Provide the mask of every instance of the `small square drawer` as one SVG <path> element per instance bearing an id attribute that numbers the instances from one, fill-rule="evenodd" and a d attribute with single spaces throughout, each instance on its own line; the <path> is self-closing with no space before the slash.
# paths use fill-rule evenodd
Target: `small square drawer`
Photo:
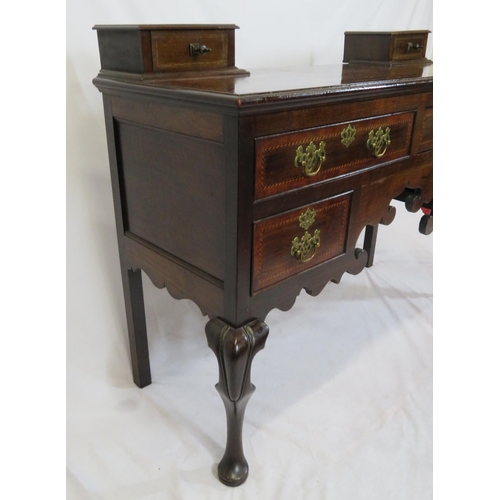
<path id="1" fill-rule="evenodd" d="M 285 279 L 344 253 L 346 241 L 352 194 L 349 192 L 277 215 L 254 222 L 253 241 L 253 269 L 252 292 L 255 293 Z"/>
<path id="2" fill-rule="evenodd" d="M 396 62 L 413 61 L 417 60 L 422 61 L 428 61 L 425 57 L 429 30 L 416 30 L 414 31 L 380 32 L 345 32 L 344 53 L 343 62 Z"/>
<path id="3" fill-rule="evenodd" d="M 164 31 L 151 31 L 151 37 L 153 68 L 153 72 L 174 71 L 188 71 L 198 69 L 217 69 L 229 66 L 228 53 L 229 39 L 228 30 L 166 30 Z"/>
<path id="4" fill-rule="evenodd" d="M 97 31 L 102 70 L 151 75 L 170 73 L 181 73 L 194 70 L 215 72 L 219 74 L 248 74 L 248 72 L 235 68 L 235 39 L 234 32 L 238 27 L 234 25 L 98 25 L 93 27 Z"/>
<path id="5" fill-rule="evenodd" d="M 392 42 L 392 55 L 391 60 L 395 61 L 419 59 L 424 59 L 426 50 L 427 40 L 427 33 L 416 33 L 412 34 L 403 34 L 394 36 Z"/>
<path id="6" fill-rule="evenodd" d="M 255 180 L 255 199 L 261 199 L 294 189 L 303 187 L 403 157 L 409 154 L 415 112 L 406 112 L 352 121 L 296 132 L 257 138 L 255 148 L 256 165 Z"/>

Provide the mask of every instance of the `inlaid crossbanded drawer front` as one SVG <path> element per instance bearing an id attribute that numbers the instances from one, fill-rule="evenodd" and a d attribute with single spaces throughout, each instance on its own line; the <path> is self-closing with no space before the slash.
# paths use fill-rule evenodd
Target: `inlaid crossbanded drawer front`
<path id="1" fill-rule="evenodd" d="M 414 116 L 413 111 L 365 119 L 356 120 L 303 131 L 256 138 L 256 149 L 255 198 L 260 199 L 290 190 L 306 186 L 402 157 L 409 154 Z"/>
<path id="2" fill-rule="evenodd" d="M 403 34 L 395 36 L 393 40 L 391 60 L 398 61 L 425 58 L 426 47 L 427 43 L 427 33 L 413 33 L 411 34 Z"/>
<path id="3" fill-rule="evenodd" d="M 346 241 L 351 199 L 350 192 L 280 214 L 254 222 L 253 259 L 253 272 L 252 289 L 253 293 L 277 283 L 291 276 L 344 253 Z"/>
<path id="4" fill-rule="evenodd" d="M 151 35 L 153 70 L 157 72 L 172 70 L 185 71 L 196 69 L 212 69 L 228 67 L 228 54 L 229 36 L 227 30 L 173 30 L 171 31 L 153 31 Z M 192 54 L 193 47 L 205 47 L 206 52 L 202 52 L 198 55 Z"/>

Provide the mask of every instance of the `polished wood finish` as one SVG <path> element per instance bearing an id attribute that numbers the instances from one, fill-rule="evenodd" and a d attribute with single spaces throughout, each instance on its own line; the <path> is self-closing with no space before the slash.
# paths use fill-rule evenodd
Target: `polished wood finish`
<path id="1" fill-rule="evenodd" d="M 235 43 L 234 30 L 239 28 L 235 25 L 96 25 L 101 62 L 101 70 L 115 72 L 126 72 L 141 75 L 161 74 L 169 73 L 177 76 L 194 71 L 214 71 L 218 74 L 249 74 L 235 67 Z M 203 51 L 195 53 L 192 49 L 192 45 L 203 47 Z"/>
<path id="2" fill-rule="evenodd" d="M 228 486 L 237 486 L 241 484 L 247 479 L 249 467 L 243 451 L 242 435 L 244 414 L 248 401 L 255 390 L 255 386 L 251 382 L 251 366 L 254 356 L 264 348 L 269 331 L 268 326 L 263 322 L 255 320 L 239 328 L 233 328 L 217 317 L 208 322 L 205 328 L 208 344 L 218 359 L 219 371 L 219 381 L 216 388 L 221 396 L 226 410 L 227 424 L 227 441 L 225 453 L 218 466 L 218 474 L 221 481 Z"/>
<path id="3" fill-rule="evenodd" d="M 114 117 L 116 121 L 125 121 L 190 136 L 217 142 L 223 144 L 223 116 L 217 113 L 191 109 L 159 102 L 147 102 L 130 99 L 119 96 L 113 96 L 111 100 Z"/>
<path id="4" fill-rule="evenodd" d="M 115 119 L 115 131 L 118 143 L 120 176 L 126 201 L 124 224 L 126 230 L 219 279 L 224 279 L 224 236 L 225 216 L 224 197 L 219 188 L 224 182 L 224 152 L 221 144 Z"/>
<path id="5" fill-rule="evenodd" d="M 432 71 L 430 65 L 400 65 L 397 79 L 378 65 L 350 65 L 348 82 L 344 65 L 287 70 L 254 70 L 250 76 L 209 78 L 205 71 L 190 70 L 190 79 L 182 71 L 151 79 L 134 72 L 144 61 L 144 51 L 128 62 L 134 67 L 127 72 L 103 69 L 93 81 L 103 94 L 117 232 L 135 382 L 142 387 L 150 382 L 149 363 L 140 271 L 144 271 L 158 288 L 165 287 L 175 299 L 191 299 L 209 319 L 206 336 L 219 361 L 220 379 L 218 386 L 226 408 L 228 427 L 227 449 L 218 471 L 222 481 L 231 485 L 241 484 L 249 473 L 241 443 L 244 408 L 253 389 L 248 375 L 254 354 L 264 345 L 267 329 L 264 320 L 271 309 L 289 310 L 303 289 L 315 297 L 330 281 L 339 283 L 344 273 L 356 274 L 373 264 L 378 226 L 392 223 L 396 213 L 391 200 L 401 200 L 411 212 L 421 207 L 429 211 L 414 223 L 424 235 L 432 231 Z M 297 147 L 325 140 L 326 159 L 317 175 L 307 179 L 294 164 Z M 391 128 L 390 143 L 384 155 L 376 159 L 366 146 L 368 133 L 379 128 Z M 292 241 L 319 230 L 319 244 L 303 263 L 292 251 Z M 349 125 L 357 127 L 354 141 L 346 147 L 340 134 Z M 300 216 L 309 209 L 316 212 L 309 229 L 300 226 Z M 162 27 L 134 31 L 162 34 Z M 365 230 L 363 249 L 356 248 L 357 240 Z M 194 33 L 201 27 L 177 28 Z"/>
<path id="6" fill-rule="evenodd" d="M 294 210 L 254 222 L 253 255 L 253 272 L 252 289 L 253 293 L 279 282 L 295 274 L 302 272 L 311 267 L 345 253 L 346 240 L 352 193 L 345 193 L 317 203 L 310 204 Z M 311 234 L 315 231 L 319 231 L 320 243 L 312 258 L 305 263 L 291 254 L 292 242 L 296 237 L 300 240 L 307 230 Z M 308 210 L 313 210 L 315 214 L 314 221 L 308 229 L 300 227 L 300 216 Z"/>
<path id="7" fill-rule="evenodd" d="M 273 195 L 296 188 L 309 185 L 399 158 L 408 155 L 414 117 L 414 112 L 408 113 L 396 113 L 375 118 L 355 120 L 313 129 L 309 131 L 283 134 L 278 136 L 260 137 L 256 140 L 256 158 L 255 195 L 257 199 Z M 326 158 L 317 175 L 310 177 L 303 174 L 294 164 L 297 148 L 303 146 L 304 151 L 311 141 L 317 146 L 321 141 L 325 142 Z M 370 131 L 377 131 L 379 127 L 385 129 L 390 126 L 390 145 L 383 157 L 375 159 L 367 147 L 367 141 Z M 355 135 L 352 143 L 347 146 L 343 144 L 341 134 L 348 126 L 355 127 Z M 384 105 L 380 107 L 382 113 Z M 337 116 L 332 111 L 332 116 Z"/>
<path id="8" fill-rule="evenodd" d="M 230 36 L 234 36 L 234 30 L 176 30 L 172 31 L 152 31 L 151 36 L 153 67 L 153 72 L 172 71 L 180 71 L 223 68 L 229 66 L 229 58 L 228 49 Z M 191 56 L 189 52 L 190 43 L 197 43 L 211 49 L 205 54 Z"/>
<path id="9" fill-rule="evenodd" d="M 433 106 L 426 108 L 423 121 L 422 128 L 422 133 L 420 143 L 418 150 L 421 152 L 432 149 L 433 145 Z"/>
<path id="10" fill-rule="evenodd" d="M 364 81 L 371 81 L 375 78 L 380 78 L 384 80 L 406 78 L 415 78 L 423 76 L 426 71 L 427 62 L 418 60 L 412 62 L 412 64 L 383 63 L 371 62 L 351 62 L 342 66 L 342 82 L 346 84 Z"/>
<path id="11" fill-rule="evenodd" d="M 427 61 L 425 57 L 426 52 L 428 35 L 431 32 L 427 30 L 415 30 L 413 31 L 375 32 L 345 32 L 344 53 L 343 62 L 355 62 L 362 61 L 390 63 L 395 62 Z"/>
<path id="12" fill-rule="evenodd" d="M 142 239 L 128 232 L 123 236 L 123 245 L 127 258 L 129 269 L 143 270 L 158 288 L 166 288 L 171 296 L 179 300 L 187 298 L 193 301 L 200 309 L 203 315 L 214 317 L 222 314 L 224 302 L 224 282 L 219 280 L 169 253 Z"/>
<path id="13" fill-rule="evenodd" d="M 405 202 L 405 208 L 410 212 L 414 213 L 420 210 L 422 206 L 423 202 L 421 196 L 419 188 L 415 189 L 407 188 L 394 199 Z"/>
<path id="14" fill-rule="evenodd" d="M 147 335 L 146 322 L 141 274 L 140 269 L 135 270 L 127 269 L 122 265 L 121 269 L 127 322 L 128 327 L 132 369 L 134 381 L 138 387 L 144 387 L 151 384 L 151 376 Z"/>
<path id="15" fill-rule="evenodd" d="M 141 388 L 151 384 L 151 377 L 147 334 L 142 283 L 141 268 L 131 266 L 129 260 L 129 253 L 125 246 L 124 207 L 124 195 L 119 177 L 116 139 L 114 131 L 110 97 L 104 95 L 103 100 L 111 178 L 112 189 L 120 262 L 129 341 L 133 379 L 136 385 Z"/>
<path id="16" fill-rule="evenodd" d="M 374 258 L 378 231 L 378 224 L 374 225 L 367 225 L 365 229 L 363 248 L 367 253 L 367 260 L 366 267 L 372 267 L 374 262 Z"/>

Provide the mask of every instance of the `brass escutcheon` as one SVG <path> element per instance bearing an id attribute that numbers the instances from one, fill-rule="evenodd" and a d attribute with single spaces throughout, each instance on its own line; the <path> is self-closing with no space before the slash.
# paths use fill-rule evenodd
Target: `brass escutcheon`
<path id="1" fill-rule="evenodd" d="M 356 132 L 356 128 L 350 124 L 341 132 L 341 138 L 342 138 L 341 142 L 346 148 L 350 146 L 354 140 Z"/>
<path id="2" fill-rule="evenodd" d="M 299 216 L 299 226 L 305 229 L 306 231 L 315 221 L 315 217 L 316 213 L 315 210 L 311 210 L 309 207 L 306 211 Z"/>
<path id="3" fill-rule="evenodd" d="M 309 176 L 314 176 L 320 171 L 322 163 L 326 158 L 326 154 L 325 149 L 326 143 L 322 141 L 319 144 L 319 148 L 316 148 L 315 144 L 311 141 L 307 147 L 305 153 L 303 150 L 303 146 L 299 146 L 296 152 L 295 162 L 295 166 L 301 170 L 304 175 Z"/>
<path id="4" fill-rule="evenodd" d="M 376 157 L 382 157 L 385 153 L 390 143 L 390 129 L 391 128 L 387 127 L 384 132 L 380 126 L 377 132 L 371 129 L 367 142 L 367 147 L 372 153 Z"/>
<path id="5" fill-rule="evenodd" d="M 312 236 L 307 230 L 314 222 L 316 213 L 315 210 L 308 209 L 299 216 L 299 226 L 306 230 L 305 234 L 301 238 L 295 237 L 292 242 L 291 253 L 292 256 L 304 263 L 310 261 L 315 255 L 317 249 L 320 245 L 320 230 L 316 229 Z"/>

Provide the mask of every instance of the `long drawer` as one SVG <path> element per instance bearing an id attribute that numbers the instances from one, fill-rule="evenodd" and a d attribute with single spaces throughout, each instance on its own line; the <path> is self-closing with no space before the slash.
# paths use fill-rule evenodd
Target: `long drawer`
<path id="1" fill-rule="evenodd" d="M 255 148 L 256 169 L 255 174 L 255 199 L 261 199 L 294 189 L 317 183 L 366 168 L 377 165 L 409 155 L 415 112 L 404 112 L 344 122 L 306 130 L 256 138 Z"/>

